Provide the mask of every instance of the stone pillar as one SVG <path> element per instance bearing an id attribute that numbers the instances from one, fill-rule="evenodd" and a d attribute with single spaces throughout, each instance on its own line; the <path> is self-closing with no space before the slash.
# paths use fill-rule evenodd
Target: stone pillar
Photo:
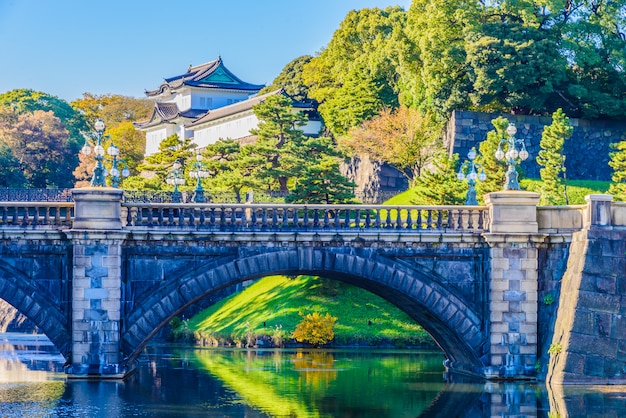
<path id="1" fill-rule="evenodd" d="M 69 378 L 121 378 L 127 373 L 120 354 L 121 287 L 121 245 L 127 235 L 121 231 L 121 223 L 120 219 L 122 190 L 103 188 L 87 188 L 73 190 L 76 205 L 74 227 L 67 233 L 73 243 L 72 314 L 72 341 L 71 364 L 67 370 Z"/>
<path id="2" fill-rule="evenodd" d="M 504 191 L 486 195 L 485 200 L 490 212 L 490 232 L 483 235 L 491 248 L 490 253 L 489 307 L 490 317 L 490 347 L 489 364 L 485 370 L 486 377 L 495 379 L 530 378 L 535 374 L 535 364 L 537 360 L 538 308 L 538 248 L 543 242 L 545 237 L 538 234 L 536 207 L 540 198 L 540 194 L 521 191 Z"/>
<path id="3" fill-rule="evenodd" d="M 613 197 L 612 195 L 595 194 L 585 196 L 585 200 L 587 203 L 587 207 L 585 211 L 583 228 L 587 229 L 591 226 L 611 226 L 611 208 Z"/>

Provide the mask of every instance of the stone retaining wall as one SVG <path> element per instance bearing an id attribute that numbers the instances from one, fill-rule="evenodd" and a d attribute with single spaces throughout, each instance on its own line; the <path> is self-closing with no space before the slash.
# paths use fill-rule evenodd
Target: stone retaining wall
<path id="1" fill-rule="evenodd" d="M 609 144 L 626 140 L 626 122 L 595 120 L 569 119 L 574 129 L 572 137 L 565 142 L 564 153 L 566 160 L 567 175 L 569 179 L 592 180 L 611 180 L 612 169 L 608 166 L 610 149 Z M 478 148 L 479 144 L 486 139 L 488 132 L 495 129 L 490 121 L 500 116 L 504 116 L 511 122 L 515 123 L 518 129 L 517 138 L 523 138 L 531 157 L 522 164 L 526 177 L 539 178 L 539 167 L 535 162 L 540 148 L 540 144 L 543 128 L 552 122 L 551 117 L 543 117 L 516 115 L 506 115 L 466 111 L 454 111 L 447 127 L 445 137 L 446 147 L 453 153 L 458 153 L 463 161 L 469 150 L 473 147 Z"/>

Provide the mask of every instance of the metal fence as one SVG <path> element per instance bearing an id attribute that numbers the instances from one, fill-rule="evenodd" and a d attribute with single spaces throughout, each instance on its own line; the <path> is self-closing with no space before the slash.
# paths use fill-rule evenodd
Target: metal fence
<path id="1" fill-rule="evenodd" d="M 72 189 L 12 188 L 0 188 L 0 201 L 7 202 L 73 202 Z M 205 198 L 207 203 L 283 203 L 290 192 L 273 191 L 249 192 L 238 196 L 233 192 L 212 192 L 205 191 Z M 177 195 L 170 191 L 146 190 L 124 190 L 124 202 L 131 203 L 193 203 L 194 191 L 182 191 Z M 378 204 L 398 194 L 394 192 L 382 191 L 374 193 L 356 193 L 356 199 L 365 204 Z"/>
<path id="2" fill-rule="evenodd" d="M 71 189 L 45 188 L 0 188 L 0 201 L 7 202 L 69 202 L 73 201 Z"/>

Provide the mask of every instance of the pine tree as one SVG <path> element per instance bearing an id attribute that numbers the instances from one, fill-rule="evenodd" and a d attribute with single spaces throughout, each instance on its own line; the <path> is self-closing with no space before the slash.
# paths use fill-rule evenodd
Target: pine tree
<path id="1" fill-rule="evenodd" d="M 435 155 L 433 162 L 433 171 L 424 171 L 416 181 L 416 193 L 417 199 L 412 203 L 416 204 L 435 205 L 461 205 L 465 202 L 467 190 L 467 184 L 458 180 L 456 170 L 459 158 L 457 153 L 450 158 L 444 150 Z"/>
<path id="2" fill-rule="evenodd" d="M 286 200 L 290 203 L 350 203 L 354 201 L 354 191 L 355 184 L 342 175 L 339 169 L 343 155 L 336 147 L 331 139 L 327 137 L 316 138 L 312 137 L 302 137 L 300 141 L 295 141 L 285 146 L 284 162 L 288 172 L 294 180 L 294 186 Z"/>
<path id="3" fill-rule="evenodd" d="M 477 195 L 479 198 L 488 193 L 503 190 L 506 179 L 506 164 L 496 159 L 495 154 L 502 139 L 507 138 L 506 129 L 509 124 L 508 120 L 503 117 L 499 117 L 491 121 L 496 130 L 488 132 L 486 140 L 480 143 L 479 148 L 479 154 L 475 161 L 482 166 L 487 176 L 486 180 L 477 184 Z"/>
<path id="4" fill-rule="evenodd" d="M 292 141 L 300 141 L 304 136 L 303 131 L 299 128 L 306 123 L 306 116 L 301 112 L 294 112 L 291 99 L 281 94 L 268 97 L 261 103 L 252 108 L 259 121 L 258 128 L 251 130 L 252 134 L 257 136 L 256 142 L 251 147 L 251 157 L 260 157 L 264 162 L 257 167 L 255 176 L 266 184 L 270 190 L 278 183 L 279 190 L 284 192 L 288 191 L 288 174 L 283 166 L 282 159 L 282 148 Z"/>
<path id="5" fill-rule="evenodd" d="M 255 168 L 263 163 L 263 159 L 259 157 L 255 157 L 251 156 L 251 145 L 242 146 L 236 141 L 229 139 L 221 139 L 216 142 L 207 146 L 203 153 L 206 165 L 210 175 L 206 181 L 213 192 L 230 191 L 234 192 L 238 203 L 241 202 L 242 191 L 249 190 L 253 190 L 262 187 L 260 182 L 252 175 Z"/>
<path id="6" fill-rule="evenodd" d="M 609 165 L 614 171 L 612 177 L 612 182 L 608 191 L 609 195 L 611 193 L 616 201 L 626 201 L 626 141 L 621 141 L 610 145 L 615 151 L 610 153 L 610 158 Z"/>
<path id="7" fill-rule="evenodd" d="M 563 150 L 565 140 L 571 137 L 573 130 L 567 117 L 560 108 L 552 116 L 552 124 L 544 128 L 540 145 L 541 149 L 537 157 L 537 163 L 541 166 L 540 175 L 543 182 L 541 189 L 541 197 L 540 204 L 545 205 L 560 205 L 568 203 L 566 193 L 566 189 L 564 177 L 565 170 Z"/>
<path id="8" fill-rule="evenodd" d="M 126 179 L 122 182 L 122 188 L 127 189 L 144 189 L 169 190 L 166 180 L 167 176 L 171 170 L 174 163 L 179 162 L 182 166 L 182 170 L 185 171 L 185 167 L 193 155 L 193 149 L 197 146 L 191 142 L 191 138 L 186 138 L 181 141 L 176 133 L 162 140 L 159 146 L 159 152 L 146 157 L 146 162 L 137 167 L 142 173 L 142 175 L 132 176 Z"/>

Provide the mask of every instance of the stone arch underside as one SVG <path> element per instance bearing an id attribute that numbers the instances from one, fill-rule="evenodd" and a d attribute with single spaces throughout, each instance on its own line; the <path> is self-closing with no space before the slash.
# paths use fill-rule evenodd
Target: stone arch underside
<path id="1" fill-rule="evenodd" d="M 68 359 L 71 349 L 71 333 L 68 326 L 68 317 L 59 309 L 58 305 L 48 291 L 36 285 L 28 277 L 11 266 L 0 262 L 0 297 L 36 324 L 39 329 L 48 337 L 64 358 Z"/>
<path id="2" fill-rule="evenodd" d="M 242 281 L 277 274 L 311 274 L 344 281 L 366 289 L 386 299 L 403 310 L 430 333 L 445 354 L 452 368 L 478 375 L 483 366 L 481 359 L 486 353 L 488 342 L 488 334 L 483 320 L 454 289 L 444 287 L 419 270 L 380 256 L 363 257 L 352 254 L 337 253 L 321 248 L 300 248 L 235 258 L 224 258 L 211 261 L 178 278 L 148 292 L 149 296 L 137 302 L 127 318 L 121 337 L 122 351 L 128 363 L 134 361 L 151 338 L 172 318 L 191 304 L 216 291 Z"/>

